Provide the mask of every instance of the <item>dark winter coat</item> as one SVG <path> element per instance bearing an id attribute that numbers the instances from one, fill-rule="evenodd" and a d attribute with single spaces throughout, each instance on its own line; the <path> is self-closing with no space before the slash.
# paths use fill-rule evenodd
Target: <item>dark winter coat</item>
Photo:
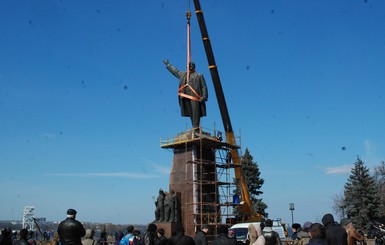
<path id="1" fill-rule="evenodd" d="M 322 222 L 325 227 L 326 231 L 326 238 L 328 245 L 347 245 L 347 234 L 345 229 L 339 224 L 334 221 L 334 217 L 330 214 L 326 214 L 322 219 Z"/>
<path id="2" fill-rule="evenodd" d="M 148 230 L 144 235 L 143 244 L 146 245 L 154 245 L 155 243 L 155 238 L 154 233 Z"/>
<path id="3" fill-rule="evenodd" d="M 236 239 L 229 238 L 227 234 L 222 234 L 224 233 L 220 234 L 217 238 L 213 240 L 212 245 L 235 245 L 236 243 Z"/>
<path id="4" fill-rule="evenodd" d="M 166 245 L 168 241 L 168 238 L 164 236 L 159 236 L 161 237 L 156 237 L 155 240 L 155 245 Z"/>
<path id="5" fill-rule="evenodd" d="M 85 237 L 86 232 L 82 224 L 78 221 L 73 218 L 67 218 L 67 219 L 61 222 L 58 227 L 58 232 L 60 239 L 61 244 L 64 245 L 82 245 L 81 239 L 84 235 Z"/>
<path id="6" fill-rule="evenodd" d="M 178 232 L 177 234 L 173 236 L 168 240 L 167 245 L 195 245 L 194 239 L 193 238 L 189 236 L 185 236 L 184 233 L 182 233 Z"/>
<path id="7" fill-rule="evenodd" d="M 206 106 L 205 102 L 208 98 L 207 86 L 203 75 L 199 73 L 193 72 L 195 73 L 190 73 L 189 85 L 195 90 L 202 99 L 200 103 L 200 108 L 199 113 L 200 117 L 206 116 Z M 181 71 L 171 65 L 167 65 L 167 69 L 176 77 L 179 79 L 179 88 L 186 84 L 187 72 Z M 179 102 L 181 109 L 181 115 L 187 117 L 191 116 L 189 113 L 190 109 L 186 108 L 190 105 L 186 101 L 186 99 L 179 96 Z M 186 88 L 181 92 L 195 97 L 195 94 L 188 88 Z"/>
<path id="8" fill-rule="evenodd" d="M 316 238 L 310 238 L 309 243 L 306 245 L 329 245 L 326 239 Z"/>
<path id="9" fill-rule="evenodd" d="M 194 239 L 195 245 L 207 245 L 207 239 L 205 233 L 203 231 L 199 230 L 196 234 L 195 238 Z"/>

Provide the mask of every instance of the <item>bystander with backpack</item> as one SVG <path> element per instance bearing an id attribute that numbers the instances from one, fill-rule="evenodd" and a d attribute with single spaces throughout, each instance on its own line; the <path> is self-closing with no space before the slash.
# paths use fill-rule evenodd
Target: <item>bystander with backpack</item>
<path id="1" fill-rule="evenodd" d="M 278 233 L 272 229 L 273 223 L 274 222 L 270 219 L 267 219 L 265 222 L 265 227 L 262 232 L 263 232 L 263 236 L 265 237 L 265 244 L 268 245 L 281 245 L 281 241 Z"/>
<path id="2" fill-rule="evenodd" d="M 134 232 L 134 227 L 131 225 L 130 224 L 127 228 L 127 234 L 121 239 L 119 244 L 122 245 L 132 245 L 134 237 L 133 230 Z"/>

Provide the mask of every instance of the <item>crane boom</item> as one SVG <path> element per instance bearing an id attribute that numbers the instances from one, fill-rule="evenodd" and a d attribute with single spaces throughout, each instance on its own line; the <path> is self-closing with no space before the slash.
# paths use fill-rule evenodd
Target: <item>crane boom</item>
<path id="1" fill-rule="evenodd" d="M 226 135 L 226 139 L 228 143 L 232 145 L 236 145 L 235 137 L 231 123 L 224 94 L 220 80 L 219 73 L 216 65 L 212 47 L 208 34 L 207 28 L 205 22 L 203 12 L 201 8 L 199 0 L 194 0 L 195 9 L 205 50 L 210 72 L 212 79 L 221 115 L 224 128 Z M 244 178 L 243 173 L 241 166 L 240 157 L 237 149 L 231 149 L 230 152 L 231 152 L 232 160 L 234 165 L 238 165 L 240 167 L 235 167 L 235 176 L 241 185 L 241 200 L 243 201 L 242 210 L 244 215 L 243 220 L 246 219 L 250 221 L 253 220 L 260 220 L 261 216 L 255 213 L 251 202 L 247 186 Z"/>

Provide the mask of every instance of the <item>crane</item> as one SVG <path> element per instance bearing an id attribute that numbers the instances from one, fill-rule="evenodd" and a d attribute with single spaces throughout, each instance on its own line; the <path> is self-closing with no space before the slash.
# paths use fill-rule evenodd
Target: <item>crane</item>
<path id="1" fill-rule="evenodd" d="M 215 61 L 214 55 L 204 18 L 203 12 L 201 8 L 199 0 L 194 0 L 195 11 L 199 25 L 202 38 L 209 67 L 210 72 L 216 95 L 217 101 L 219 107 L 224 128 L 226 136 L 227 143 L 232 145 L 236 145 L 236 141 L 230 118 L 228 111 L 226 102 L 224 94 L 220 80 L 219 73 Z M 241 162 L 239 154 L 237 149 L 230 149 L 231 156 L 233 164 L 238 166 L 234 168 L 235 174 L 235 178 L 240 182 L 241 188 L 241 200 L 240 200 L 243 204 L 241 209 L 243 214 L 242 221 L 260 221 L 263 216 L 255 212 L 251 202 L 249 194 L 247 185 L 244 178 L 243 173 L 241 166 Z"/>

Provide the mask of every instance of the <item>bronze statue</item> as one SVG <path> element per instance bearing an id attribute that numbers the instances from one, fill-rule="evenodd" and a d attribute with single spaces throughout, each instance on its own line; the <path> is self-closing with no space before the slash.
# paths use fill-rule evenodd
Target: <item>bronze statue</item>
<path id="1" fill-rule="evenodd" d="M 192 124 L 192 128 L 198 128 L 200 125 L 200 117 L 206 116 L 206 107 L 205 103 L 208 99 L 208 95 L 206 83 L 203 75 L 199 73 L 195 72 L 195 63 L 191 62 L 189 64 L 189 72 L 180 71 L 176 68 L 170 64 L 168 60 L 163 61 L 167 68 L 173 75 L 179 79 L 179 91 L 178 95 L 181 111 L 181 115 L 186 117 L 190 117 Z M 187 77 L 189 78 L 187 82 Z"/>
<path id="2" fill-rule="evenodd" d="M 156 202 L 155 203 L 156 207 L 155 214 L 155 222 L 171 222 L 178 223 L 179 221 L 179 214 L 178 210 L 179 208 L 178 204 L 177 195 L 174 190 L 170 190 L 170 193 L 166 192 L 164 192 L 161 188 L 159 191 L 159 195 Z"/>
<path id="3" fill-rule="evenodd" d="M 163 222 L 164 220 L 164 204 L 165 194 L 163 190 L 161 189 L 159 189 L 159 195 L 156 202 L 155 203 L 156 208 L 155 213 L 155 221 L 159 222 Z"/>

